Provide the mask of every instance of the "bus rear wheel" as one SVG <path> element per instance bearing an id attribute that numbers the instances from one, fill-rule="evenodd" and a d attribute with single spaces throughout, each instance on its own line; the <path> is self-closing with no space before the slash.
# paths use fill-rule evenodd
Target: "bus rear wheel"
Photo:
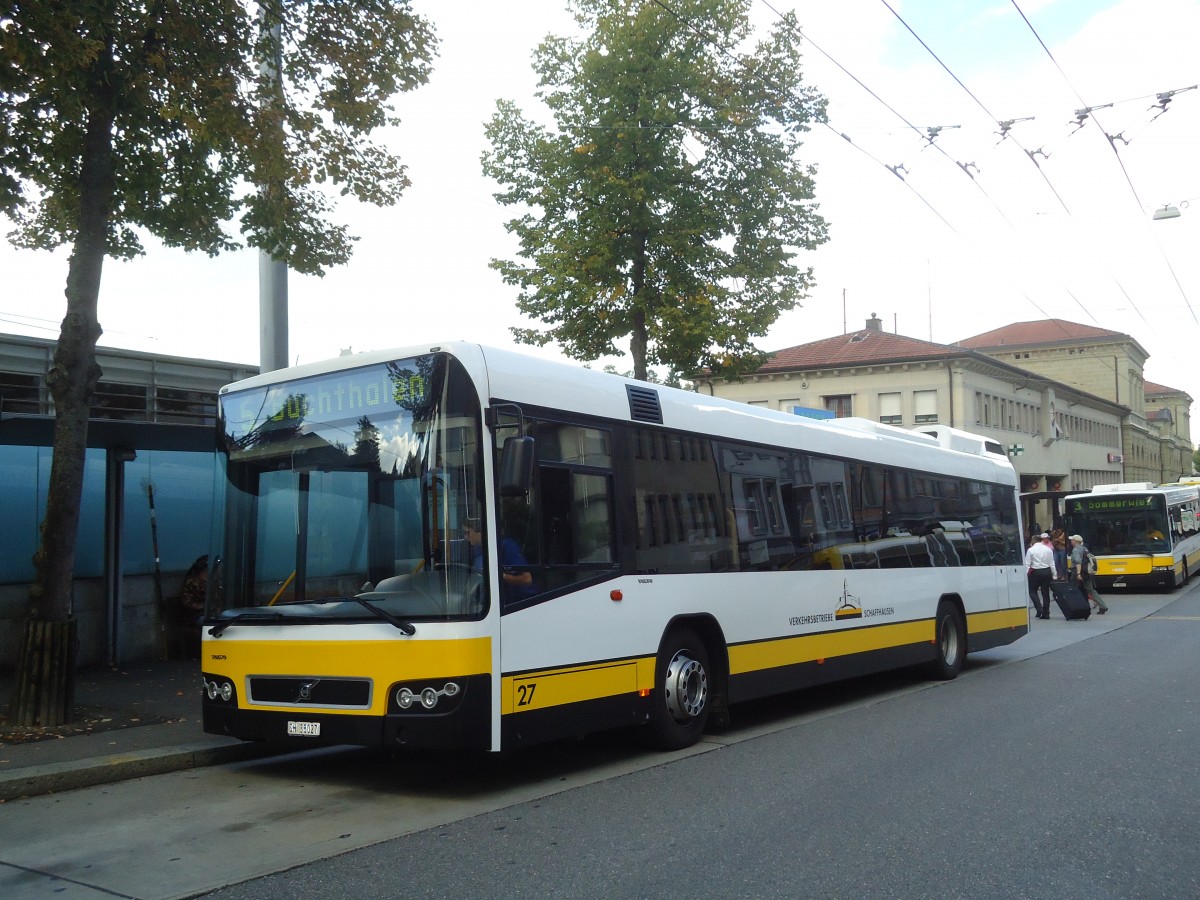
<path id="1" fill-rule="evenodd" d="M 652 747 L 662 750 L 683 749 L 695 743 L 704 732 L 710 712 L 709 658 L 705 645 L 695 632 L 685 627 L 671 631 L 663 642 L 656 660 L 655 676 L 656 682 L 652 697 L 653 708 L 650 721 L 646 727 L 648 740 Z"/>
<path id="2" fill-rule="evenodd" d="M 967 647 L 965 622 L 957 606 L 948 600 L 943 600 L 938 604 L 935 621 L 935 637 L 936 657 L 931 666 L 931 672 L 934 677 L 941 680 L 952 680 L 961 672 L 965 659 Z"/>

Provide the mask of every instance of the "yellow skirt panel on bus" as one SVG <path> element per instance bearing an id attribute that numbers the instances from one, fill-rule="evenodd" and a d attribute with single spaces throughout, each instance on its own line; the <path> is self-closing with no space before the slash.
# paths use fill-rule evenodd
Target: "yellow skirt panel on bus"
<path id="1" fill-rule="evenodd" d="M 502 684 L 501 713 L 505 715 L 555 707 L 573 703 L 637 692 L 643 683 L 648 688 L 652 679 L 654 658 L 631 660 L 536 672 L 504 677 Z"/>
<path id="2" fill-rule="evenodd" d="M 246 679 L 251 676 L 304 676 L 372 679 L 374 685 L 371 708 L 361 710 L 338 709 L 339 714 L 383 716 L 386 707 L 388 686 L 397 681 L 485 674 L 491 670 L 492 655 L 490 637 L 454 640 L 326 641 L 236 641 L 206 642 L 203 646 L 203 671 L 227 677 L 237 685 L 243 706 Z M 269 709 L 273 707 L 255 704 L 255 709 Z"/>
<path id="3" fill-rule="evenodd" d="M 1029 622 L 1027 608 L 1021 607 L 987 612 L 972 613 L 968 615 L 968 634 L 977 634 L 1026 626 Z"/>

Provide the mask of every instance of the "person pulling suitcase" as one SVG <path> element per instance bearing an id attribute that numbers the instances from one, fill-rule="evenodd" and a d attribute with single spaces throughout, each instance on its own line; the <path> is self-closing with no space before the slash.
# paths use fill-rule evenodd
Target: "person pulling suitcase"
<path id="1" fill-rule="evenodd" d="M 1097 614 L 1102 615 L 1108 612 L 1108 607 L 1096 588 L 1095 584 L 1093 559 L 1080 534 L 1075 534 L 1070 536 L 1072 547 L 1070 558 L 1072 571 L 1085 597 L 1097 606 Z"/>

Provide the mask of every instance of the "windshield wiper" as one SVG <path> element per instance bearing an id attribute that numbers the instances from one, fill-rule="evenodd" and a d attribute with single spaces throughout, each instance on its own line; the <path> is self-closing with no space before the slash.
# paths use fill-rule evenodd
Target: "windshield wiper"
<path id="1" fill-rule="evenodd" d="M 407 636 L 411 636 L 415 634 L 415 627 L 410 623 L 400 619 L 365 599 L 361 597 L 355 597 L 345 598 L 359 604 L 380 618 L 388 622 L 398 629 Z"/>
<path id="2" fill-rule="evenodd" d="M 317 600 L 287 601 L 287 605 L 321 605 L 344 602 L 354 602 L 365 608 L 377 617 L 391 624 L 407 636 L 415 635 L 415 628 L 412 624 L 397 617 L 361 597 L 345 597 L 343 598 L 324 598 Z M 219 620 L 209 631 L 211 636 L 218 637 L 231 625 L 241 620 L 258 621 L 278 621 L 287 618 L 295 624 L 317 624 L 320 619 L 293 619 L 280 612 L 271 612 L 253 611 L 238 614 L 226 619 Z"/>
<path id="3" fill-rule="evenodd" d="M 283 614 L 278 612 L 247 612 L 235 615 L 227 619 L 220 620 L 210 629 L 209 634 L 214 637 L 219 637 L 228 627 L 241 620 L 276 621 L 284 618 Z"/>

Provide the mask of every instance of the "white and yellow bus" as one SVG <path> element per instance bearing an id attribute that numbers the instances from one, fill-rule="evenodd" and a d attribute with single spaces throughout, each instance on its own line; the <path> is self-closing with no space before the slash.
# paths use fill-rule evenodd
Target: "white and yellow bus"
<path id="1" fill-rule="evenodd" d="M 855 418 L 822 422 L 469 344 L 363 354 L 256 376 L 222 390 L 219 451 L 223 534 L 209 579 L 209 606 L 203 628 L 204 727 L 211 733 L 278 742 L 499 750 L 602 729 L 634 725 L 659 748 L 687 747 L 736 702 L 895 667 L 926 665 L 936 677 L 954 678 L 968 653 L 1017 641 L 1029 628 L 1015 472 L 1002 451 L 952 449 L 948 441 Z M 830 548 L 945 530 L 949 521 L 960 552 L 929 552 L 930 537 L 903 572 L 886 553 L 852 569 L 822 565 Z"/>
<path id="2" fill-rule="evenodd" d="M 1200 565 L 1200 486 L 1192 484 L 1127 483 L 1095 486 L 1090 493 L 1064 497 L 1065 523 L 1070 534 L 1079 534 L 1096 560 L 1096 580 L 1098 588 L 1173 588 L 1187 582 Z"/>

